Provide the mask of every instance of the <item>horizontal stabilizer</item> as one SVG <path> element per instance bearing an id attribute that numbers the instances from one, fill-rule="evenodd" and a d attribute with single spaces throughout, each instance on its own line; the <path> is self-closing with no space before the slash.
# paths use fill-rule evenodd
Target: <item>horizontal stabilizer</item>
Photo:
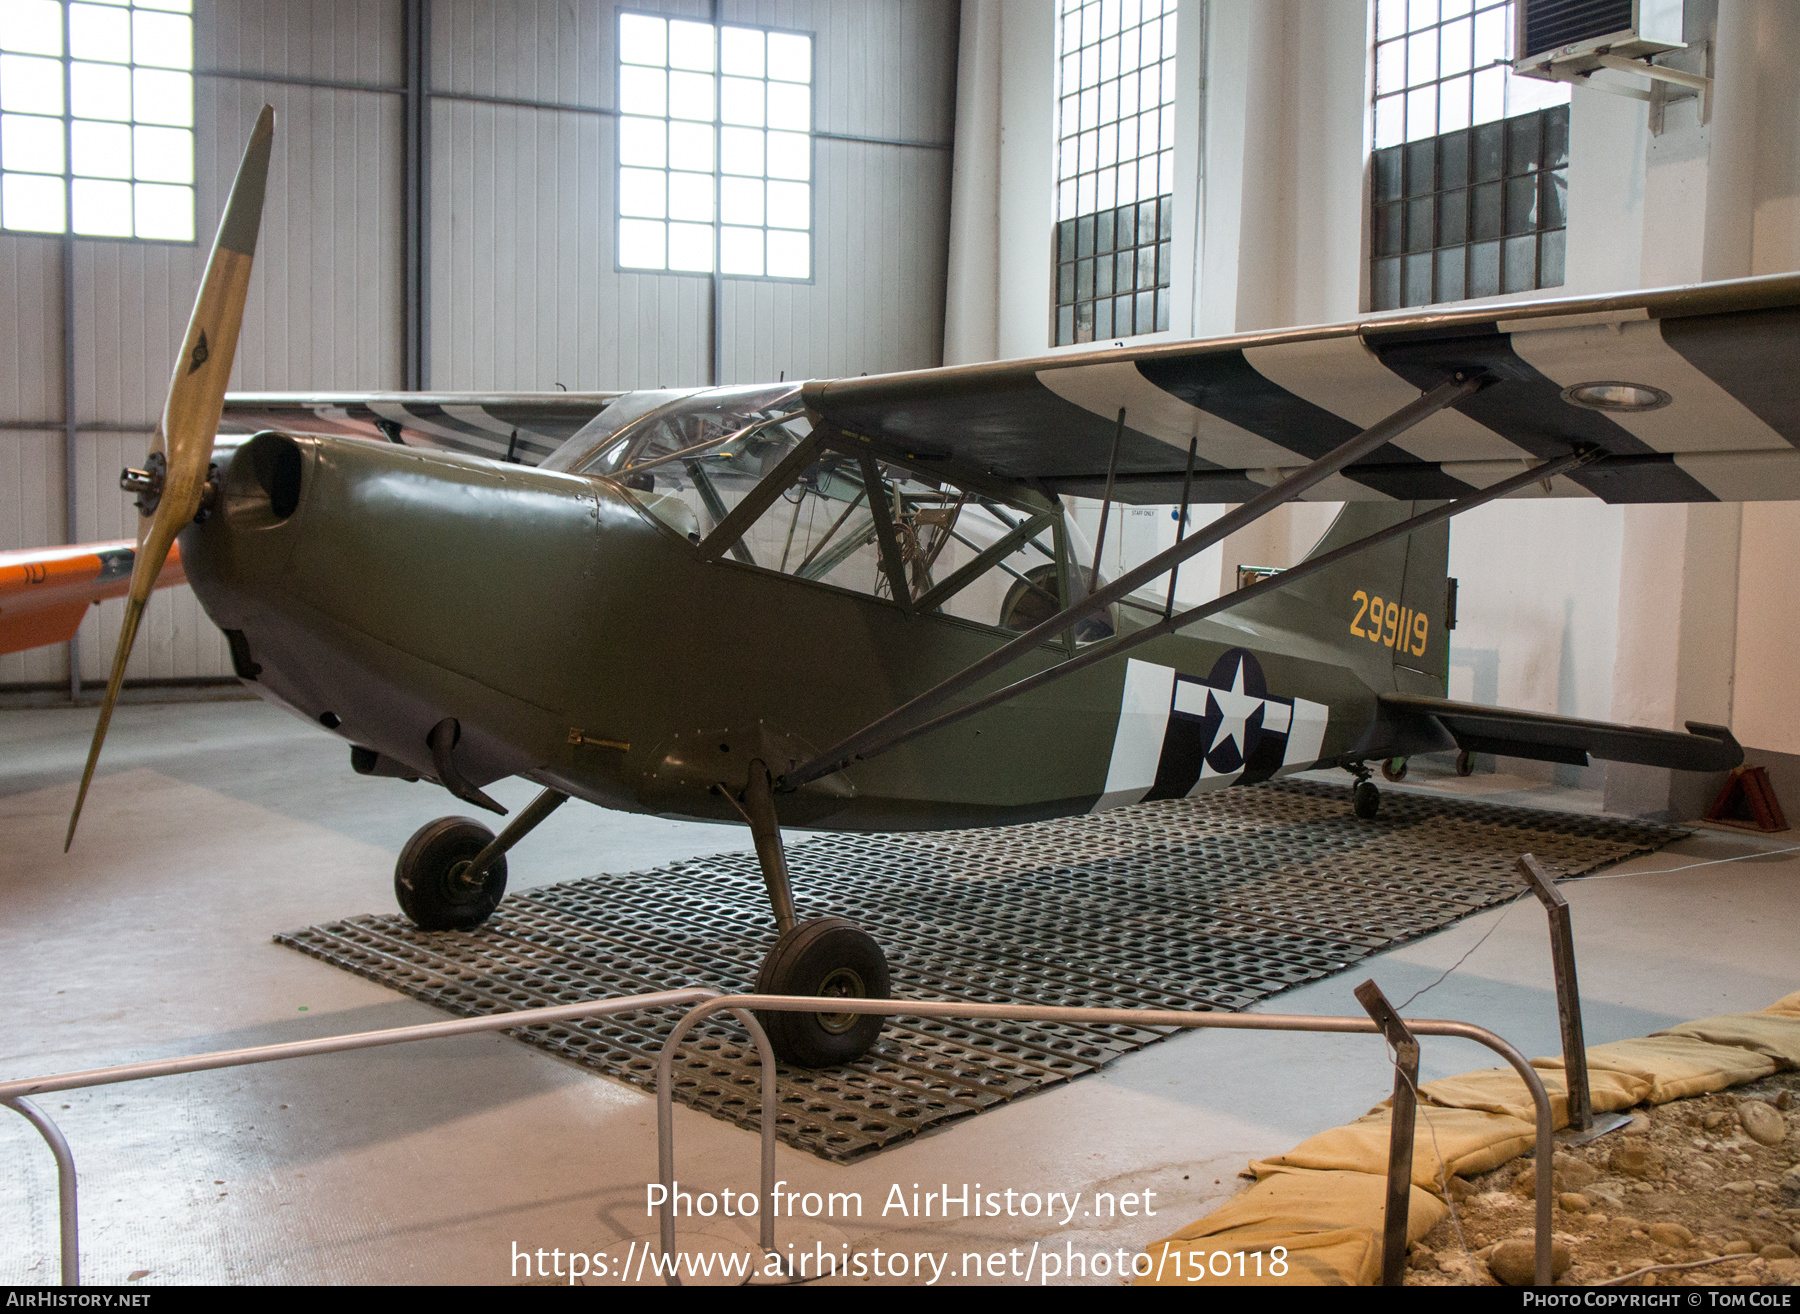
<path id="1" fill-rule="evenodd" d="M 1459 702 L 1420 695 L 1384 694 L 1379 699 L 1388 718 L 1428 718 L 1444 728 L 1462 750 L 1584 766 L 1590 758 L 1696 772 L 1725 772 L 1743 763 L 1743 750 L 1727 728 L 1688 721 L 1687 733 L 1659 730 Z"/>

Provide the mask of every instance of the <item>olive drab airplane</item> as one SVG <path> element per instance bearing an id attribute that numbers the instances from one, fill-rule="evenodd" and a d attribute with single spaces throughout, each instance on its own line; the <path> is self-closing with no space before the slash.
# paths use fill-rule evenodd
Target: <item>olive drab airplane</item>
<path id="1" fill-rule="evenodd" d="M 17 554 L 0 561 L 1 622 L 43 636 L 131 569 L 126 618 L 81 789 L 86 795 L 145 598 L 178 567 L 221 629 L 244 685 L 345 739 L 358 773 L 434 781 L 472 806 L 501 813 L 482 786 L 515 774 L 543 789 L 498 835 L 464 816 L 433 821 L 409 840 L 395 870 L 400 906 L 423 929 L 475 928 L 502 899 L 508 849 L 568 798 L 628 811 L 749 824 L 779 932 L 756 989 L 805 996 L 885 995 L 883 950 L 847 920 L 801 917 L 790 889 L 779 827 L 862 830 L 1001 825 L 1192 793 L 1329 765 L 1352 773 L 1356 814 L 1376 814 L 1370 765 L 1436 750 L 1477 751 L 1580 764 L 1592 757 L 1695 771 L 1724 771 L 1743 757 L 1727 729 L 1690 723 L 1686 734 L 1477 706 L 1444 697 L 1454 598 L 1445 574 L 1450 518 L 1500 497 L 1597 497 L 1611 504 L 1800 498 L 1800 277 L 1784 276 L 1611 296 L 1389 314 L 1345 324 L 861 378 L 602 395 L 224 395 L 260 212 L 272 123 L 265 110 L 230 199 L 149 460 L 123 477 L 142 509 L 136 546 Z M 1199 606 L 1178 605 L 1172 577 L 1184 561 L 1294 498 L 1345 504 L 1308 558 Z M 1090 544 L 1064 508 L 1070 494 L 1120 504 L 1230 504 L 1230 511 L 1114 579 L 1101 572 L 1108 516 Z M 825 1012 L 767 1019 L 782 1058 L 814 1067 L 855 1057 L 874 1041 L 880 1019 Z M 250 436 L 213 461 L 220 421 Z M 53 603 L 28 623 L 33 588 Z"/>

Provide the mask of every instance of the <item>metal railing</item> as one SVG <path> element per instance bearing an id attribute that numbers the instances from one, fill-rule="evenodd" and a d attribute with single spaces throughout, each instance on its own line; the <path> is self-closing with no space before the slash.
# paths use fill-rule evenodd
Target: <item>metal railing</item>
<path id="1" fill-rule="evenodd" d="M 1376 1017 L 1228 1013 L 989 1004 L 952 1001 L 831 999 L 831 1012 L 951 1019 L 982 1019 L 1177 1028 L 1389 1034 Z M 659 1174 L 663 1191 L 659 1237 L 666 1262 L 674 1251 L 673 1069 L 676 1047 L 691 1028 L 715 1012 L 729 1011 L 747 1026 L 762 1058 L 760 1244 L 766 1253 L 775 1253 L 773 1226 L 774 1151 L 777 1110 L 776 1079 L 769 1042 L 752 1012 L 817 1012 L 818 998 L 754 995 L 713 996 L 689 1010 L 662 1045 L 657 1072 Z M 1410 1062 L 1398 1056 L 1394 1115 L 1397 1128 L 1405 1114 L 1407 1135 L 1391 1137 L 1387 1171 L 1389 1200 L 1384 1239 L 1384 1277 L 1395 1283 L 1407 1244 L 1403 1212 L 1410 1192 L 1413 1149 L 1409 1114 L 1416 1096 L 1417 1047 L 1407 1034 L 1454 1037 L 1479 1042 L 1505 1059 L 1522 1077 L 1534 1101 L 1536 1181 L 1548 1184 L 1552 1168 L 1554 1122 L 1550 1100 L 1537 1072 L 1519 1051 L 1498 1035 L 1476 1025 L 1452 1020 L 1422 1019 L 1399 1023 L 1398 1034 L 1413 1046 Z M 1552 1281 L 1552 1191 L 1541 1186 L 1535 1194 L 1535 1283 L 1547 1287 Z M 679 1275 L 670 1261 L 666 1283 L 680 1286 Z M 1390 1028 L 1399 1021 L 1381 998 Z M 1380 996 L 1372 981 L 1359 988 L 1359 1001 L 1364 990 Z"/>
<path id="2" fill-rule="evenodd" d="M 712 988 L 691 988 L 196 1055 L 0 1083 L 0 1102 L 25 1116 L 45 1139 L 56 1161 L 59 1182 L 61 1278 L 64 1286 L 79 1285 L 77 1182 L 72 1152 L 53 1120 L 29 1101 L 33 1095 L 490 1031 L 523 1028 L 662 1007 L 692 1005 L 662 1045 L 657 1072 L 659 1174 L 664 1191 L 660 1228 L 664 1259 L 674 1254 L 674 1187 L 673 1070 L 676 1047 L 695 1025 L 718 1011 L 729 1011 L 745 1025 L 762 1062 L 760 1242 L 765 1252 L 774 1253 L 774 1165 L 777 1121 L 776 1067 L 768 1037 L 752 1012 L 817 1012 L 818 998 L 724 994 Z M 832 999 L 831 1012 L 934 1018 L 1015 1020 L 1151 1027 L 1384 1034 L 1374 1018 L 983 1004 L 958 1001 Z M 1538 1074 L 1512 1045 L 1488 1030 L 1460 1021 L 1425 1019 L 1403 1024 L 1411 1034 L 1470 1039 L 1498 1053 L 1520 1074 L 1532 1096 L 1536 1112 L 1536 1181 L 1550 1181 L 1554 1127 L 1550 1101 Z M 1536 1191 L 1536 1282 L 1547 1286 L 1551 1280 L 1551 1190 Z M 1401 1181 L 1411 1184 L 1411 1138 L 1401 1154 L 1397 1141 L 1391 1149 L 1388 1171 L 1391 1200 Z M 672 1266 L 666 1281 L 680 1285 Z"/>
<path id="3" fill-rule="evenodd" d="M 61 1285 L 79 1286 L 78 1222 L 76 1169 L 70 1148 L 53 1120 L 29 1101 L 29 1096 L 167 1076 L 492 1031 L 544 1025 L 652 1008 L 684 1005 L 719 996 L 719 990 L 697 987 L 620 998 L 508 1012 L 477 1017 L 187 1056 L 0 1083 L 0 1103 L 26 1117 L 45 1139 L 57 1163 L 59 1185 Z"/>

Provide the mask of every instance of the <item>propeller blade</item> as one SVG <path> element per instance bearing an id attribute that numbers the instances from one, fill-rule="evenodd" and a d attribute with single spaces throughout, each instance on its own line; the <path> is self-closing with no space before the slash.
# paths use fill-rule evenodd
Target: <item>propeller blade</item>
<path id="1" fill-rule="evenodd" d="M 196 517 L 205 491 L 213 448 L 242 321 L 260 223 L 273 136 L 274 110 L 266 104 L 257 119 L 221 220 L 145 466 L 161 478 L 152 504 L 139 499 L 138 549 L 111 672 L 65 841 L 65 853 L 70 847 L 110 721 L 142 615 L 170 549 L 180 531 Z"/>

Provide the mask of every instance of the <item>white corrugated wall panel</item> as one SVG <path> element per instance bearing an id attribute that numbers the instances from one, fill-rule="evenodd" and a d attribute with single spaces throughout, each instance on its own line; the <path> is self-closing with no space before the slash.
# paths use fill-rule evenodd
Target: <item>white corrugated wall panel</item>
<path id="1" fill-rule="evenodd" d="M 60 238 L 7 234 L 0 239 L 0 319 L 10 330 L 0 334 L 0 419 L 19 421 L 59 421 L 62 416 Z"/>
<path id="2" fill-rule="evenodd" d="M 495 0 L 439 0 L 433 11 L 433 87 L 432 147 L 431 384 L 443 388 L 621 388 L 692 385 L 706 382 L 711 340 L 709 279 L 620 272 L 614 260 L 614 118 L 594 114 L 453 100 L 454 94 L 605 107 L 613 105 L 616 16 L 619 7 L 706 17 L 707 4 L 499 3 Z M 950 152 L 820 138 L 815 147 L 815 279 L 809 284 L 724 280 L 721 378 L 729 381 L 871 372 L 933 365 L 941 356 Z M 724 19 L 815 33 L 815 125 L 821 133 L 947 144 L 951 134 L 957 10 L 948 0 L 738 1 L 724 5 Z"/>
<path id="3" fill-rule="evenodd" d="M 431 11 L 431 60 L 433 91 L 596 106 L 611 105 L 612 5 L 587 0 L 436 0 Z M 704 13 L 704 6 L 687 5 L 687 11 Z"/>
<path id="4" fill-rule="evenodd" d="M 237 389 L 383 389 L 403 386 L 403 101 L 400 96 L 305 88 L 276 83 L 215 79 L 202 83 L 200 99 L 222 127 L 211 142 L 202 136 L 202 176 L 210 176 L 216 189 L 210 208 L 203 188 L 202 212 L 213 216 L 221 210 L 250 127 L 264 102 L 276 107 L 278 129 L 258 249 L 232 383 Z"/>
<path id="5" fill-rule="evenodd" d="M 202 0 L 195 7 L 196 68 L 242 73 L 274 73 L 289 77 L 395 86 L 403 82 L 403 4 L 396 0 Z"/>
<path id="6" fill-rule="evenodd" d="M 447 100 L 433 101 L 431 379 L 433 388 L 596 389 L 684 385 L 704 381 L 709 340 L 708 279 L 619 273 L 614 267 L 612 236 L 614 126 L 608 117 Z"/>
<path id="7" fill-rule="evenodd" d="M 10 431 L 0 431 L 0 550 L 33 547 L 60 540 L 64 515 L 63 439 L 60 431 Z M 67 682 L 67 645 L 61 644 L 0 656 L 0 685 Z"/>
<path id="8" fill-rule="evenodd" d="M 948 144 L 953 133 L 954 89 L 958 35 L 958 6 L 950 0 L 729 0 L 722 6 L 725 20 L 809 31 L 815 34 L 815 131 Z"/>
<path id="9" fill-rule="evenodd" d="M 83 423 L 140 424 L 143 433 L 83 432 L 76 453 L 77 540 L 135 534 L 136 514 L 117 484 L 119 469 L 140 462 L 160 408 L 213 233 L 255 116 L 265 102 L 277 108 L 277 130 L 258 252 L 231 384 L 236 389 L 370 389 L 399 387 L 402 380 L 402 100 L 398 95 L 304 87 L 275 81 L 203 76 L 196 83 L 198 241 L 193 245 L 78 241 L 75 266 L 77 415 Z M 399 6 L 322 3 L 202 7 L 196 20 L 199 67 L 248 67 L 259 73 L 392 84 L 400 77 Z M 230 676 L 229 651 L 188 588 L 161 590 L 149 606 L 128 672 L 129 679 L 174 679 Z M 90 613 L 80 636 L 84 679 L 106 678 L 123 604 L 112 601 Z M 61 520 L 45 538 L 61 538 Z"/>
<path id="10" fill-rule="evenodd" d="M 948 186 L 947 160 L 934 152 L 820 139 L 814 151 L 820 186 L 815 205 L 815 281 L 811 284 L 731 279 L 724 280 L 724 378 L 728 381 L 774 380 L 782 370 L 790 377 L 834 376 L 935 366 L 941 357 Z"/>
<path id="11" fill-rule="evenodd" d="M 54 237 L 0 235 L 0 322 L 13 327 L 0 336 L 0 418 L 13 423 L 59 421 L 62 412 L 60 242 Z M 61 430 L 0 429 L 0 550 L 33 547 L 62 540 L 64 513 L 63 451 Z M 67 681 L 65 644 L 0 657 L 0 685 Z"/>

